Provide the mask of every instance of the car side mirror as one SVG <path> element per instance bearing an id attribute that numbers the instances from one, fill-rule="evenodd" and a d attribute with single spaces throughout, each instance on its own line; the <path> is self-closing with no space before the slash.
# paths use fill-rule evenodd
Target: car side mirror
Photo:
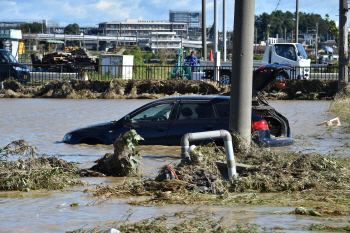
<path id="1" fill-rule="evenodd" d="M 298 56 L 300 56 L 301 55 L 299 49 L 297 52 Z"/>
<path id="2" fill-rule="evenodd" d="M 124 119 L 124 125 L 131 125 L 131 120 L 130 115 L 126 115 Z"/>

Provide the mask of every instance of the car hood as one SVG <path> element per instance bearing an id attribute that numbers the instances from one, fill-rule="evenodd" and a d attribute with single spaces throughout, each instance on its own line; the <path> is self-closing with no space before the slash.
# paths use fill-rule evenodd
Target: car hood
<path id="1" fill-rule="evenodd" d="M 284 70 L 291 70 L 292 68 L 288 66 L 279 65 L 275 64 L 269 64 L 259 67 L 253 74 L 253 94 L 257 94 L 265 89 L 270 83 L 274 81 L 280 72 Z"/>
<path id="2" fill-rule="evenodd" d="M 103 122 L 105 123 L 100 123 L 91 125 L 84 127 L 78 128 L 74 130 L 67 132 L 69 133 L 73 133 L 78 131 L 82 131 L 88 129 L 94 128 L 98 128 L 110 125 L 112 123 L 110 122 Z"/>

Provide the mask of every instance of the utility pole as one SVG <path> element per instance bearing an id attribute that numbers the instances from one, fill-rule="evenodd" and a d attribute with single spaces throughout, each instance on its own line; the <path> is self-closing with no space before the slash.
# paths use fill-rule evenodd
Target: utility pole
<path id="1" fill-rule="evenodd" d="M 30 51 L 32 46 L 31 45 L 31 32 L 29 27 L 29 51 Z M 16 55 L 18 54 L 17 52 Z M 17 56 L 16 58 L 18 59 Z"/>
<path id="2" fill-rule="evenodd" d="M 298 43 L 298 30 L 299 26 L 298 28 L 299 22 L 299 0 L 296 0 L 296 20 L 295 24 L 296 32 L 295 43 Z"/>
<path id="3" fill-rule="evenodd" d="M 316 37 L 315 50 L 315 54 L 316 60 L 317 62 L 318 48 L 318 23 L 316 23 Z"/>
<path id="4" fill-rule="evenodd" d="M 85 50 L 85 28 L 83 28 L 83 47 Z"/>
<path id="5" fill-rule="evenodd" d="M 229 129 L 239 134 L 245 144 L 246 148 L 250 147 L 251 136 L 252 93 L 252 84 L 253 62 L 253 48 L 251 45 L 253 42 L 254 34 L 255 0 L 235 0 L 234 25 L 234 31 L 233 44 L 237 46 L 233 46 L 232 59 L 232 65 L 231 88 Z"/>
<path id="6" fill-rule="evenodd" d="M 202 56 L 204 61 L 208 60 L 207 59 L 207 53 L 206 36 L 206 0 L 202 0 Z"/>
<path id="7" fill-rule="evenodd" d="M 157 45 L 157 56 L 159 54 L 159 50 L 158 37 L 158 31 L 156 35 Z"/>
<path id="8" fill-rule="evenodd" d="M 254 47 L 255 51 L 254 50 L 255 53 L 253 54 L 257 55 L 257 28 L 255 28 L 255 49 Z"/>
<path id="9" fill-rule="evenodd" d="M 348 17 L 348 5 L 347 0 L 339 0 L 339 72 L 338 87 L 339 91 L 347 82 L 348 84 L 348 32 L 347 28 L 348 22 L 347 15 Z"/>
<path id="10" fill-rule="evenodd" d="M 98 32 L 97 37 L 97 41 L 96 50 L 98 53 L 99 49 L 99 37 L 98 39 L 99 34 Z"/>
<path id="11" fill-rule="evenodd" d="M 220 61 L 220 57 L 218 57 L 218 0 L 214 0 L 214 81 L 218 81 L 218 62 Z"/>
<path id="12" fill-rule="evenodd" d="M 285 31 L 285 42 L 287 42 L 286 31 L 286 27 L 284 31 Z"/>
<path id="13" fill-rule="evenodd" d="M 223 0 L 223 61 L 226 61 L 226 55 L 227 51 L 226 44 L 226 0 Z"/>

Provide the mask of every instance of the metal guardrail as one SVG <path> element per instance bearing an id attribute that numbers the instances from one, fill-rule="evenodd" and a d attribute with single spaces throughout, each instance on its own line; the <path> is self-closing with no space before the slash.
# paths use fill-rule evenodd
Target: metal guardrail
<path id="1" fill-rule="evenodd" d="M 0 64 L 0 82 L 10 77 L 17 79 L 23 82 L 27 85 L 33 85 L 33 86 L 45 84 L 53 80 L 76 79 L 83 80 L 90 79 L 107 81 L 114 79 L 132 80 L 141 79 L 152 79 L 165 80 L 170 79 L 174 69 L 174 65 L 170 65 L 162 66 L 158 65 L 130 66 L 100 65 L 93 65 L 77 66 L 70 64 L 53 64 L 49 65 L 23 64 L 20 66 L 17 64 Z M 295 77 L 296 69 L 310 69 L 310 73 L 309 80 L 338 80 L 338 67 L 312 66 L 310 67 L 292 67 L 290 75 Z M 203 72 L 198 76 L 204 79 L 213 80 L 215 69 L 219 69 L 219 76 L 231 77 L 231 67 L 227 66 L 216 67 L 214 66 L 199 66 L 190 68 L 192 72 Z M 188 70 L 188 66 L 175 67 L 178 70 Z M 24 80 L 23 77 L 29 74 L 30 80 Z M 254 66 L 254 70 L 258 68 Z"/>

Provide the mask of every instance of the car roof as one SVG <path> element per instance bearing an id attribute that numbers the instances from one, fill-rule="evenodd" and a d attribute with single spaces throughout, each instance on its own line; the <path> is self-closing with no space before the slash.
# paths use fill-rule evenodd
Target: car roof
<path id="1" fill-rule="evenodd" d="M 230 98 L 230 96 L 226 96 L 212 95 L 186 95 L 184 96 L 178 96 L 166 97 L 152 101 L 152 102 L 167 101 L 185 100 L 210 100 L 214 99 L 223 100 L 229 100 Z"/>

